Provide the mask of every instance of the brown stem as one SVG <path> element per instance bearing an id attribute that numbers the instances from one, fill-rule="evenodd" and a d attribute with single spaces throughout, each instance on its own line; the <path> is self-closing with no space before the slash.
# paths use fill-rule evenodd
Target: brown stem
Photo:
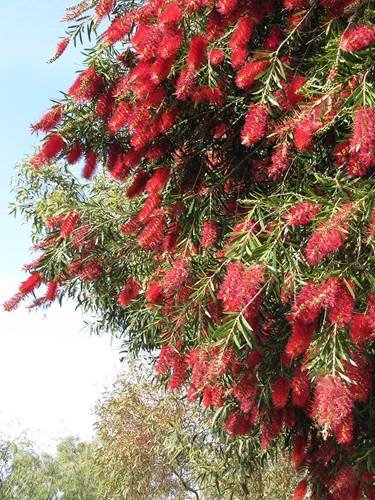
<path id="1" fill-rule="evenodd" d="M 200 498 L 198 492 L 193 488 L 183 479 L 182 475 L 178 473 L 175 469 L 172 469 L 172 471 L 178 478 L 181 482 L 185 489 L 191 492 L 196 496 L 197 500 L 201 499 Z"/>

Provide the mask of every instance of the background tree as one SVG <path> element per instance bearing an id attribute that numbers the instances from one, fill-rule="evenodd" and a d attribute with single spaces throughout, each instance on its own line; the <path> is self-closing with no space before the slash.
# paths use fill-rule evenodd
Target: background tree
<path id="1" fill-rule="evenodd" d="M 7 450 L 6 456 L 2 457 L 2 467 L 6 472 L 3 476 L 0 485 L 0 496 L 2 500 L 24 500 L 28 499 L 43 500 L 54 500 L 61 498 L 68 500 L 93 500 L 97 498 L 97 482 L 93 472 L 93 467 L 91 445 L 81 442 L 76 437 L 67 437 L 59 442 L 56 455 L 39 451 L 35 443 L 26 439 L 17 440 L 5 443 Z"/>
<path id="2" fill-rule="evenodd" d="M 372 385 L 374 354 L 374 238 L 373 179 L 375 133 L 373 43 L 375 39 L 373 0 L 271 0 L 263 2 L 233 0 L 150 1 L 141 3 L 102 0 L 82 1 L 67 12 L 65 19 L 72 22 L 54 57 L 59 56 L 71 39 L 98 34 L 101 20 L 108 16 L 110 24 L 86 53 L 85 67 L 62 100 L 54 105 L 32 129 L 47 134 L 42 146 L 29 163 L 39 173 L 57 159 L 71 165 L 83 157 L 83 177 L 89 180 L 102 165 L 113 181 L 99 222 L 95 195 L 107 185 L 100 178 L 81 199 L 82 186 L 73 180 L 65 182 L 74 196 L 68 201 L 61 186 L 52 197 L 53 203 L 41 200 L 33 191 L 39 181 L 26 169 L 26 181 L 33 180 L 19 196 L 33 205 L 22 209 L 35 214 L 39 258 L 27 267 L 31 274 L 5 308 L 11 310 L 44 283 L 48 290 L 33 303 L 42 306 L 66 292 L 98 314 L 98 327 L 110 329 L 122 336 L 130 352 L 161 350 L 155 370 L 177 391 L 189 384 L 188 401 L 199 399 L 204 406 L 216 408 L 215 423 L 233 436 L 246 436 L 253 446 L 270 450 L 281 432 L 292 449 L 295 468 L 306 470 L 306 477 L 296 489 L 295 498 L 304 498 L 308 485 L 316 498 L 373 497 L 374 446 Z"/>

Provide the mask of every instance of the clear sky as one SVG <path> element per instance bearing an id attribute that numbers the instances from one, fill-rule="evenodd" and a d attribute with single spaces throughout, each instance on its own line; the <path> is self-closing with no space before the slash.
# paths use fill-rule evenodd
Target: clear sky
<path id="1" fill-rule="evenodd" d="M 69 303 L 61 308 L 55 306 L 45 311 L 28 313 L 22 306 L 12 313 L 0 312 L 0 435 L 14 435 L 29 428 L 42 446 L 48 446 L 55 437 L 78 433 L 83 439 L 88 439 L 92 431 L 93 418 L 91 408 L 104 389 L 110 387 L 121 367 L 115 345 L 111 346 L 109 337 L 97 338 L 81 332 L 83 320 Z M 59 97 L 61 91 L 66 91 L 74 80 L 76 71 L 80 69 L 81 54 L 79 48 L 69 47 L 63 57 L 50 65 L 45 62 L 54 54 L 57 43 L 65 34 L 64 25 L 58 21 L 63 17 L 67 0 L 18 0 L 14 2 L 0 0 L 0 177 L 0 304 L 10 298 L 17 290 L 19 283 L 27 277 L 21 270 L 23 265 L 33 260 L 28 251 L 30 244 L 28 227 L 8 215 L 8 204 L 11 199 L 10 182 L 14 165 L 31 152 L 39 139 L 30 135 L 30 123 L 35 123 L 50 106 L 50 99 Z"/>

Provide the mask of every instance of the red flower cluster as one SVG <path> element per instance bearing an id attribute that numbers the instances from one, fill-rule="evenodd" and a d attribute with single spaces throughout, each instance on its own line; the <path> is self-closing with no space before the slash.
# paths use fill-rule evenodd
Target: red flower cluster
<path id="1" fill-rule="evenodd" d="M 328 375 L 319 378 L 316 386 L 314 403 L 312 411 L 312 416 L 323 429 L 327 432 L 335 434 L 339 443 L 345 443 L 350 442 L 352 438 L 353 420 L 352 412 L 353 402 L 348 388 L 339 376 Z"/>
<path id="2" fill-rule="evenodd" d="M 103 86 L 103 81 L 101 76 L 96 73 L 94 67 L 90 67 L 90 68 L 82 72 L 81 73 L 73 84 L 68 91 L 68 95 L 74 98 L 78 102 L 82 102 L 86 100 L 90 100 L 97 96 Z"/>
<path id="3" fill-rule="evenodd" d="M 138 295 L 142 288 L 140 284 L 136 279 L 130 278 L 127 282 L 125 286 L 123 291 L 120 294 L 118 298 L 118 303 L 119 303 L 121 307 L 125 307 Z"/>
<path id="4" fill-rule="evenodd" d="M 215 220 L 210 219 L 210 220 L 204 222 L 203 227 L 201 244 L 203 248 L 207 248 L 205 249 L 211 248 L 216 241 L 218 234 L 218 228 L 217 224 Z"/>
<path id="5" fill-rule="evenodd" d="M 357 209 L 353 204 L 347 204 L 341 209 L 337 215 L 327 222 L 322 222 L 319 224 L 317 229 L 310 238 L 306 247 L 306 256 L 310 264 L 314 265 L 319 261 L 326 257 L 329 253 L 334 252 L 341 248 L 348 235 L 349 226 L 348 222 Z"/>
<path id="6" fill-rule="evenodd" d="M 354 117 L 354 123 L 353 134 L 350 140 L 349 160 L 347 165 L 348 175 L 352 177 L 359 176 L 363 176 L 371 166 L 375 165 L 375 116 L 373 107 L 367 106 L 360 106 L 357 110 Z"/>
<path id="7" fill-rule="evenodd" d="M 258 104 L 251 104 L 248 110 L 244 126 L 241 133 L 241 142 L 246 146 L 250 146 L 256 143 L 265 137 L 267 129 L 268 114 L 268 110 L 267 106 Z"/>
<path id="8" fill-rule="evenodd" d="M 45 133 L 56 127 L 60 122 L 62 118 L 62 112 L 63 106 L 59 105 L 52 108 L 44 114 L 40 120 L 36 124 L 31 125 L 32 133 L 41 131 Z"/>
<path id="9" fill-rule="evenodd" d="M 290 209 L 288 213 L 284 214 L 284 218 L 286 219 L 288 225 L 295 226 L 303 225 L 308 224 L 319 212 L 322 206 L 318 205 L 315 205 L 309 201 L 305 201 L 300 203 L 291 209 Z"/>
<path id="10" fill-rule="evenodd" d="M 375 27 L 366 25 L 358 25 L 344 32 L 340 41 L 340 46 L 341 50 L 346 51 L 353 52 L 361 50 L 367 47 L 375 41 Z"/>

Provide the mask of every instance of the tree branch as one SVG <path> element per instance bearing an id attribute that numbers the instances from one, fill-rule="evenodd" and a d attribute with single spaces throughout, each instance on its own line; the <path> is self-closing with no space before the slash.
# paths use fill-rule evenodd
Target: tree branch
<path id="1" fill-rule="evenodd" d="M 199 500 L 200 499 L 198 491 L 191 487 L 183 478 L 181 474 L 179 474 L 173 467 L 172 471 L 178 478 L 181 482 L 185 489 L 191 492 L 196 496 L 197 500 Z"/>

